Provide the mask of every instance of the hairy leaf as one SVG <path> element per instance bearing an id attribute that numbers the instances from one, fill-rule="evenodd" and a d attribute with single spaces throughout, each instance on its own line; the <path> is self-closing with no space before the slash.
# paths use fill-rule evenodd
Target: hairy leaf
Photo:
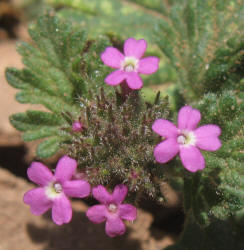
<path id="1" fill-rule="evenodd" d="M 6 71 L 6 77 L 9 84 L 15 88 L 20 89 L 15 98 L 21 103 L 40 104 L 44 106 L 49 112 L 29 110 L 25 113 L 14 114 L 10 117 L 10 121 L 17 130 L 24 131 L 23 139 L 27 141 L 50 137 L 53 137 L 46 142 L 42 142 L 37 150 L 38 157 L 48 157 L 55 153 L 59 148 L 59 143 L 65 139 L 71 131 L 71 127 L 62 114 L 68 111 L 71 115 L 71 121 L 78 118 L 79 103 L 78 100 L 81 96 L 84 98 L 89 98 L 89 91 L 97 92 L 97 88 L 103 84 L 103 79 L 108 70 L 102 63 L 100 59 L 100 54 L 110 42 L 105 38 L 101 37 L 96 41 L 91 41 L 87 40 L 86 32 L 72 26 L 70 22 L 62 21 L 51 13 L 40 17 L 36 23 L 30 26 L 29 31 L 32 40 L 32 44 L 24 42 L 18 44 L 17 50 L 21 54 L 25 68 L 21 70 L 9 67 Z"/>

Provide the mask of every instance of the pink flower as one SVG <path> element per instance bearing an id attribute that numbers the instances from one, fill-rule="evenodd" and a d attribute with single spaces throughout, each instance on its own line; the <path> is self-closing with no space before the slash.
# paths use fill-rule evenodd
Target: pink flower
<path id="1" fill-rule="evenodd" d="M 72 125 L 72 130 L 75 132 L 80 132 L 81 131 L 83 126 L 81 122 L 79 121 L 74 121 Z"/>
<path id="2" fill-rule="evenodd" d="M 72 210 L 70 200 L 66 197 L 73 197 L 84 198 L 90 194 L 90 185 L 87 181 L 81 180 L 71 180 L 72 176 L 75 171 L 77 166 L 77 162 L 73 159 L 67 156 L 64 156 L 58 161 L 54 176 L 52 173 L 46 166 L 39 162 L 33 162 L 27 171 L 29 179 L 40 186 L 29 191 L 25 193 L 23 199 L 24 203 L 30 205 L 31 211 L 34 215 L 40 215 L 44 213 L 52 207 L 52 218 L 55 223 L 59 225 L 70 222 L 72 215 Z"/>
<path id="3" fill-rule="evenodd" d="M 157 145 L 154 150 L 154 155 L 157 161 L 161 163 L 166 163 L 174 157 L 179 153 L 182 162 L 185 168 L 189 171 L 193 172 L 204 169 L 205 165 L 205 161 L 199 149 L 210 151 L 216 151 L 221 147 L 221 143 L 218 137 L 221 133 L 219 126 L 210 124 L 202 126 L 197 128 L 197 125 L 201 119 L 200 111 L 189 106 L 185 106 L 180 109 L 178 116 L 178 129 L 174 124 L 167 120 L 159 119 L 154 122 L 152 126 L 153 131 L 166 139 Z"/>
<path id="4" fill-rule="evenodd" d="M 116 186 L 112 194 L 108 193 L 104 186 L 100 185 L 92 189 L 92 193 L 95 198 L 103 204 L 93 206 L 88 209 L 86 215 L 92 222 L 96 223 L 100 223 L 106 220 L 105 230 L 108 236 L 113 237 L 117 235 L 121 235 L 124 234 L 126 229 L 122 219 L 132 221 L 136 219 L 137 213 L 136 207 L 129 204 L 120 204 L 123 202 L 128 191 L 126 186 L 122 184 Z"/>
<path id="5" fill-rule="evenodd" d="M 141 59 L 141 58 L 146 50 L 147 44 L 144 39 L 138 40 L 133 39 L 135 38 L 128 38 L 124 44 L 124 55 L 117 49 L 113 47 L 107 47 L 105 51 L 101 54 L 101 58 L 104 63 L 110 67 L 118 70 L 114 71 L 105 78 L 105 82 L 109 85 L 116 85 L 120 84 L 125 79 L 130 89 L 138 89 L 142 88 L 143 84 L 142 80 L 138 74 L 151 74 L 157 71 L 159 66 L 159 58 L 152 56 Z"/>

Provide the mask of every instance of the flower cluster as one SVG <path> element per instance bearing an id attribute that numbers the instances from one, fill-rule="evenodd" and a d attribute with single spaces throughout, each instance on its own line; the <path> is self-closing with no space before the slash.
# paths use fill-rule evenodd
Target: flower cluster
<path id="1" fill-rule="evenodd" d="M 166 139 L 155 147 L 154 154 L 156 161 L 160 163 L 165 163 L 171 160 L 175 156 L 180 152 L 180 157 L 184 167 L 189 171 L 194 172 L 201 170 L 205 167 L 205 161 L 199 149 L 210 151 L 218 150 L 221 146 L 221 143 L 218 137 L 221 132 L 220 128 L 216 125 L 210 124 L 196 128 L 201 119 L 200 111 L 189 106 L 185 106 L 180 109 L 178 116 L 178 129 L 174 124 L 167 120 L 163 119 L 159 119 L 154 122 L 152 126 L 153 131 Z M 140 89 L 143 85 L 141 80 L 138 74 L 151 74 L 158 70 L 159 59 L 155 57 L 149 57 L 141 59 L 147 47 L 146 41 L 142 39 L 137 41 L 133 38 L 130 38 L 125 41 L 124 48 L 124 55 L 115 48 L 109 47 L 102 53 L 101 58 L 104 63 L 110 67 L 119 69 L 106 76 L 105 82 L 110 85 L 117 85 L 125 79 L 130 89 Z"/>
<path id="2" fill-rule="evenodd" d="M 101 204 L 90 207 L 87 211 L 86 215 L 93 223 L 100 223 L 106 221 L 105 228 L 107 235 L 111 237 L 124 234 L 126 229 L 123 220 L 132 221 L 136 219 L 137 213 L 136 207 L 132 205 L 123 203 L 128 192 L 127 186 L 120 184 L 115 187 L 112 194 L 108 192 L 104 186 L 100 185 L 91 188 L 91 187 L 85 176 L 77 174 L 76 170 L 77 166 L 77 161 L 67 156 L 63 156 L 58 162 L 54 175 L 44 164 L 34 161 L 28 169 L 27 173 L 30 180 L 39 185 L 38 187 L 26 192 L 23 199 L 26 204 L 30 205 L 31 212 L 36 215 L 40 215 L 46 212 L 47 210 L 52 209 L 52 219 L 58 225 L 70 222 L 72 215 L 72 211 L 71 204 L 68 197 L 83 198 L 87 197 L 92 193 L 93 197 L 101 203 Z M 188 171 L 193 172 L 201 170 L 205 167 L 205 162 L 200 150 L 216 151 L 222 146 L 219 137 L 221 130 L 217 125 L 209 124 L 196 128 L 201 119 L 201 115 L 199 111 L 189 106 L 185 106 L 180 109 L 178 116 L 178 125 L 176 126 L 170 121 L 163 119 L 158 119 L 153 122 L 152 130 L 163 138 L 163 141 L 154 147 L 154 156 L 157 162 L 161 163 L 165 163 L 169 161 L 179 153 L 183 165 Z M 130 38 L 125 41 L 123 54 L 117 49 L 109 46 L 101 55 L 101 60 L 107 65 L 117 70 L 105 77 L 105 83 L 114 86 L 120 84 L 126 85 L 131 91 L 141 89 L 144 83 L 138 74 L 151 74 L 157 71 L 159 66 L 159 59 L 153 56 L 144 58 L 142 57 L 146 50 L 147 44 L 145 40 L 137 40 Z M 72 131 L 78 135 L 83 129 L 83 125 L 80 120 L 75 120 L 72 125 Z M 133 176 L 137 175 L 132 170 Z"/>
<path id="3" fill-rule="evenodd" d="M 73 159 L 67 156 L 63 156 L 58 162 L 54 175 L 45 165 L 39 162 L 33 162 L 28 169 L 27 174 L 30 180 L 39 185 L 40 186 L 25 193 L 23 199 L 24 203 L 30 205 L 31 211 L 34 215 L 40 215 L 46 212 L 47 210 L 52 209 L 52 220 L 58 225 L 71 222 L 72 212 L 71 203 L 67 197 L 84 198 L 90 195 L 91 189 L 90 185 L 86 180 L 78 179 L 76 178 L 75 173 L 77 166 L 77 162 Z M 112 195 L 109 194 L 103 186 L 94 187 L 91 192 L 95 198 L 103 204 L 91 207 L 87 212 L 87 216 L 92 222 L 99 223 L 106 219 L 106 233 L 111 237 L 125 233 L 125 226 L 121 219 L 132 221 L 136 219 L 136 209 L 134 206 L 127 204 L 122 204 L 127 194 L 127 187 L 122 184 L 116 186 Z"/>

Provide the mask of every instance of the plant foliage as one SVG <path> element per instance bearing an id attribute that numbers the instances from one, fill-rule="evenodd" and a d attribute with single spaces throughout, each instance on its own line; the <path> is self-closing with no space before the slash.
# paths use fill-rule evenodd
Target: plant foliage
<path id="1" fill-rule="evenodd" d="M 44 139 L 37 148 L 37 156 L 48 157 L 56 153 L 61 147 L 79 163 L 79 171 L 87 177 L 92 184 L 107 184 L 112 186 L 117 183 L 126 183 L 134 194 L 135 199 L 143 193 L 162 201 L 159 184 L 163 181 L 171 183 L 178 179 L 184 184 L 179 186 L 184 198 L 183 206 L 186 217 L 184 229 L 177 243 L 167 248 L 169 250 L 244 250 L 244 170 L 243 166 L 244 158 L 244 78 L 244 59 L 243 26 L 244 6 L 241 0 L 205 0 L 170 0 L 166 1 L 154 0 L 120 0 L 91 1 L 45 0 L 57 9 L 57 17 L 51 12 L 39 18 L 36 24 L 31 25 L 29 32 L 33 42 L 19 44 L 17 48 L 22 57 L 25 68 L 21 70 L 10 68 L 6 69 L 6 77 L 10 85 L 20 90 L 15 99 L 21 103 L 41 104 L 46 109 L 42 111 L 33 110 L 13 115 L 9 118 L 14 127 L 23 132 L 23 139 L 27 141 Z M 153 148 L 161 139 L 150 129 L 154 119 L 161 118 L 176 121 L 177 110 L 186 103 L 200 110 L 202 115 L 202 124 L 216 124 L 221 127 L 221 135 L 222 147 L 217 152 L 203 152 L 207 167 L 202 171 L 193 174 L 186 171 L 178 158 L 164 165 L 156 163 L 153 156 Z M 104 86 L 104 79 L 109 71 L 101 62 L 100 53 L 111 44 L 121 49 L 122 40 L 128 37 L 145 38 L 152 46 L 148 53 L 160 56 L 162 60 L 161 67 L 156 77 L 152 80 L 147 81 L 147 87 L 162 82 L 160 76 L 167 75 L 164 79 L 170 79 L 172 83 L 168 89 L 161 86 L 164 96 L 169 93 L 169 99 L 153 93 L 147 88 L 144 92 L 146 99 L 138 92 L 134 92 L 126 99 L 119 90 Z M 81 132 L 72 132 L 72 123 L 76 120 L 80 120 L 84 126 Z"/>
<path id="2" fill-rule="evenodd" d="M 45 138 L 49 138 L 40 143 L 36 153 L 40 157 L 48 157 L 57 152 L 61 143 L 69 139 L 69 135 L 60 128 L 70 126 L 61 114 L 67 112 L 72 113 L 75 119 L 79 108 L 78 97 L 89 98 L 89 91 L 98 87 L 102 84 L 106 71 L 99 58 L 100 54 L 109 43 L 108 39 L 101 37 L 96 41 L 87 40 L 86 32 L 71 27 L 70 23 L 61 21 L 51 14 L 48 14 L 39 18 L 37 23 L 30 26 L 29 33 L 33 42 L 32 44 L 23 42 L 17 45 L 18 52 L 22 55 L 25 67 L 22 71 L 11 67 L 6 70 L 6 78 L 10 85 L 20 90 L 16 97 L 17 101 L 21 103 L 41 104 L 45 107 L 45 111 L 29 111 L 11 116 L 10 120 L 14 127 L 23 132 L 24 130 L 23 139 L 27 141 Z"/>

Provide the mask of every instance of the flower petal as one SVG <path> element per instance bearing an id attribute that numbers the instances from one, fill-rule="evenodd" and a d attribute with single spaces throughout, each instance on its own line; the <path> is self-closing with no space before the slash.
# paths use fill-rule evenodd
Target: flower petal
<path id="1" fill-rule="evenodd" d="M 184 146 L 180 148 L 180 157 L 183 164 L 186 169 L 191 172 L 195 172 L 198 170 L 202 170 L 205 166 L 205 161 L 199 149 L 193 146 L 188 146 L 186 147 Z"/>
<path id="2" fill-rule="evenodd" d="M 167 120 L 163 119 L 158 119 L 153 123 L 152 127 L 153 131 L 161 136 L 166 137 L 164 138 L 177 137 L 178 133 L 178 128 L 171 122 Z"/>
<path id="3" fill-rule="evenodd" d="M 59 160 L 57 164 L 56 170 L 55 171 L 55 175 L 56 179 L 62 183 L 63 182 L 71 179 L 74 172 L 75 172 L 77 165 L 77 161 L 65 155 L 61 158 Z"/>
<path id="4" fill-rule="evenodd" d="M 138 72 L 144 74 L 150 74 L 154 73 L 158 70 L 159 66 L 159 58 L 151 56 L 152 57 L 147 57 L 142 59 L 139 61 L 139 65 Z"/>
<path id="5" fill-rule="evenodd" d="M 135 220 L 137 216 L 137 210 L 135 206 L 128 204 L 123 204 L 119 205 L 119 214 L 120 218 L 131 221 Z"/>
<path id="6" fill-rule="evenodd" d="M 27 174 L 30 180 L 37 184 L 41 186 L 45 186 L 49 184 L 54 178 L 52 172 L 43 164 L 39 162 L 33 162 L 29 168 L 28 167 Z"/>
<path id="7" fill-rule="evenodd" d="M 118 217 L 112 217 L 107 219 L 105 227 L 106 234 L 110 237 L 115 237 L 117 235 L 121 235 L 125 233 L 126 229 L 125 225 L 122 220 Z"/>
<path id="8" fill-rule="evenodd" d="M 146 50 L 147 46 L 147 42 L 143 39 L 137 40 L 133 38 L 129 38 L 125 41 L 124 46 L 124 54 L 127 56 L 133 56 L 137 58 L 138 59 L 140 59 L 143 55 Z"/>
<path id="9" fill-rule="evenodd" d="M 128 190 L 127 186 L 126 186 L 123 184 L 118 184 L 120 185 L 116 185 L 116 187 L 115 187 L 112 195 L 113 203 L 114 201 L 117 205 L 118 204 L 124 201 L 125 198 L 127 194 Z"/>
<path id="10" fill-rule="evenodd" d="M 126 73 L 125 72 L 120 70 L 115 70 L 117 71 L 114 71 L 108 75 L 107 76 L 104 81 L 109 85 L 110 85 L 114 86 L 120 84 L 124 79 L 125 81 L 126 76 Z"/>
<path id="11" fill-rule="evenodd" d="M 112 195 L 108 192 L 107 191 L 104 186 L 100 185 L 97 186 L 92 189 L 92 193 L 95 199 L 102 203 L 103 204 L 109 204 L 112 200 Z"/>
<path id="12" fill-rule="evenodd" d="M 93 206 L 89 208 L 88 209 L 86 213 L 86 215 L 89 219 L 91 221 L 94 223 L 100 223 L 106 220 L 107 216 L 107 209 L 105 205 L 97 205 Z"/>
<path id="13" fill-rule="evenodd" d="M 105 64 L 110 67 L 115 68 L 119 68 L 121 67 L 121 63 L 124 59 L 124 55 L 117 49 L 112 47 L 107 47 L 105 51 L 101 54 L 101 59 L 103 62 Z"/>
<path id="14" fill-rule="evenodd" d="M 185 106 L 181 108 L 178 114 L 178 127 L 179 129 L 194 130 L 201 119 L 201 115 L 200 111 L 189 106 Z"/>
<path id="15" fill-rule="evenodd" d="M 24 203 L 30 205 L 31 210 L 32 214 L 36 215 L 40 215 L 44 213 L 52 207 L 52 201 L 49 200 L 45 194 L 45 189 L 43 188 L 35 188 L 25 193 L 23 199 Z"/>
<path id="16" fill-rule="evenodd" d="M 196 137 L 196 145 L 201 149 L 209 151 L 213 151 L 217 150 L 221 147 L 221 143 L 218 137 L 221 133 L 221 129 L 216 125 L 209 124 L 200 127 L 195 130 L 194 133 Z"/>
<path id="17" fill-rule="evenodd" d="M 52 212 L 52 218 L 54 222 L 58 225 L 62 225 L 64 223 L 68 223 L 71 221 L 72 215 L 72 211 L 71 204 L 67 197 L 64 195 L 63 195 L 59 198 L 54 199 L 53 203 Z"/>
<path id="18" fill-rule="evenodd" d="M 172 158 L 176 156 L 176 155 L 179 151 L 179 146 L 177 142 L 176 143 L 176 138 L 169 138 L 171 139 L 166 139 L 166 140 L 160 143 L 156 146 L 154 150 L 154 154 L 156 161 L 161 163 L 165 163 L 172 159 Z"/>
<path id="19" fill-rule="evenodd" d="M 143 84 L 142 80 L 139 75 L 135 72 L 129 72 L 128 74 L 127 72 L 126 79 L 127 83 L 129 87 L 129 88 L 134 89 L 138 89 L 142 88 Z"/>
<path id="20" fill-rule="evenodd" d="M 83 180 L 71 180 L 73 181 L 68 181 L 64 182 L 62 186 L 63 188 L 64 193 L 68 196 L 71 197 L 83 198 L 89 196 L 91 188 L 89 183 L 87 181 Z"/>

